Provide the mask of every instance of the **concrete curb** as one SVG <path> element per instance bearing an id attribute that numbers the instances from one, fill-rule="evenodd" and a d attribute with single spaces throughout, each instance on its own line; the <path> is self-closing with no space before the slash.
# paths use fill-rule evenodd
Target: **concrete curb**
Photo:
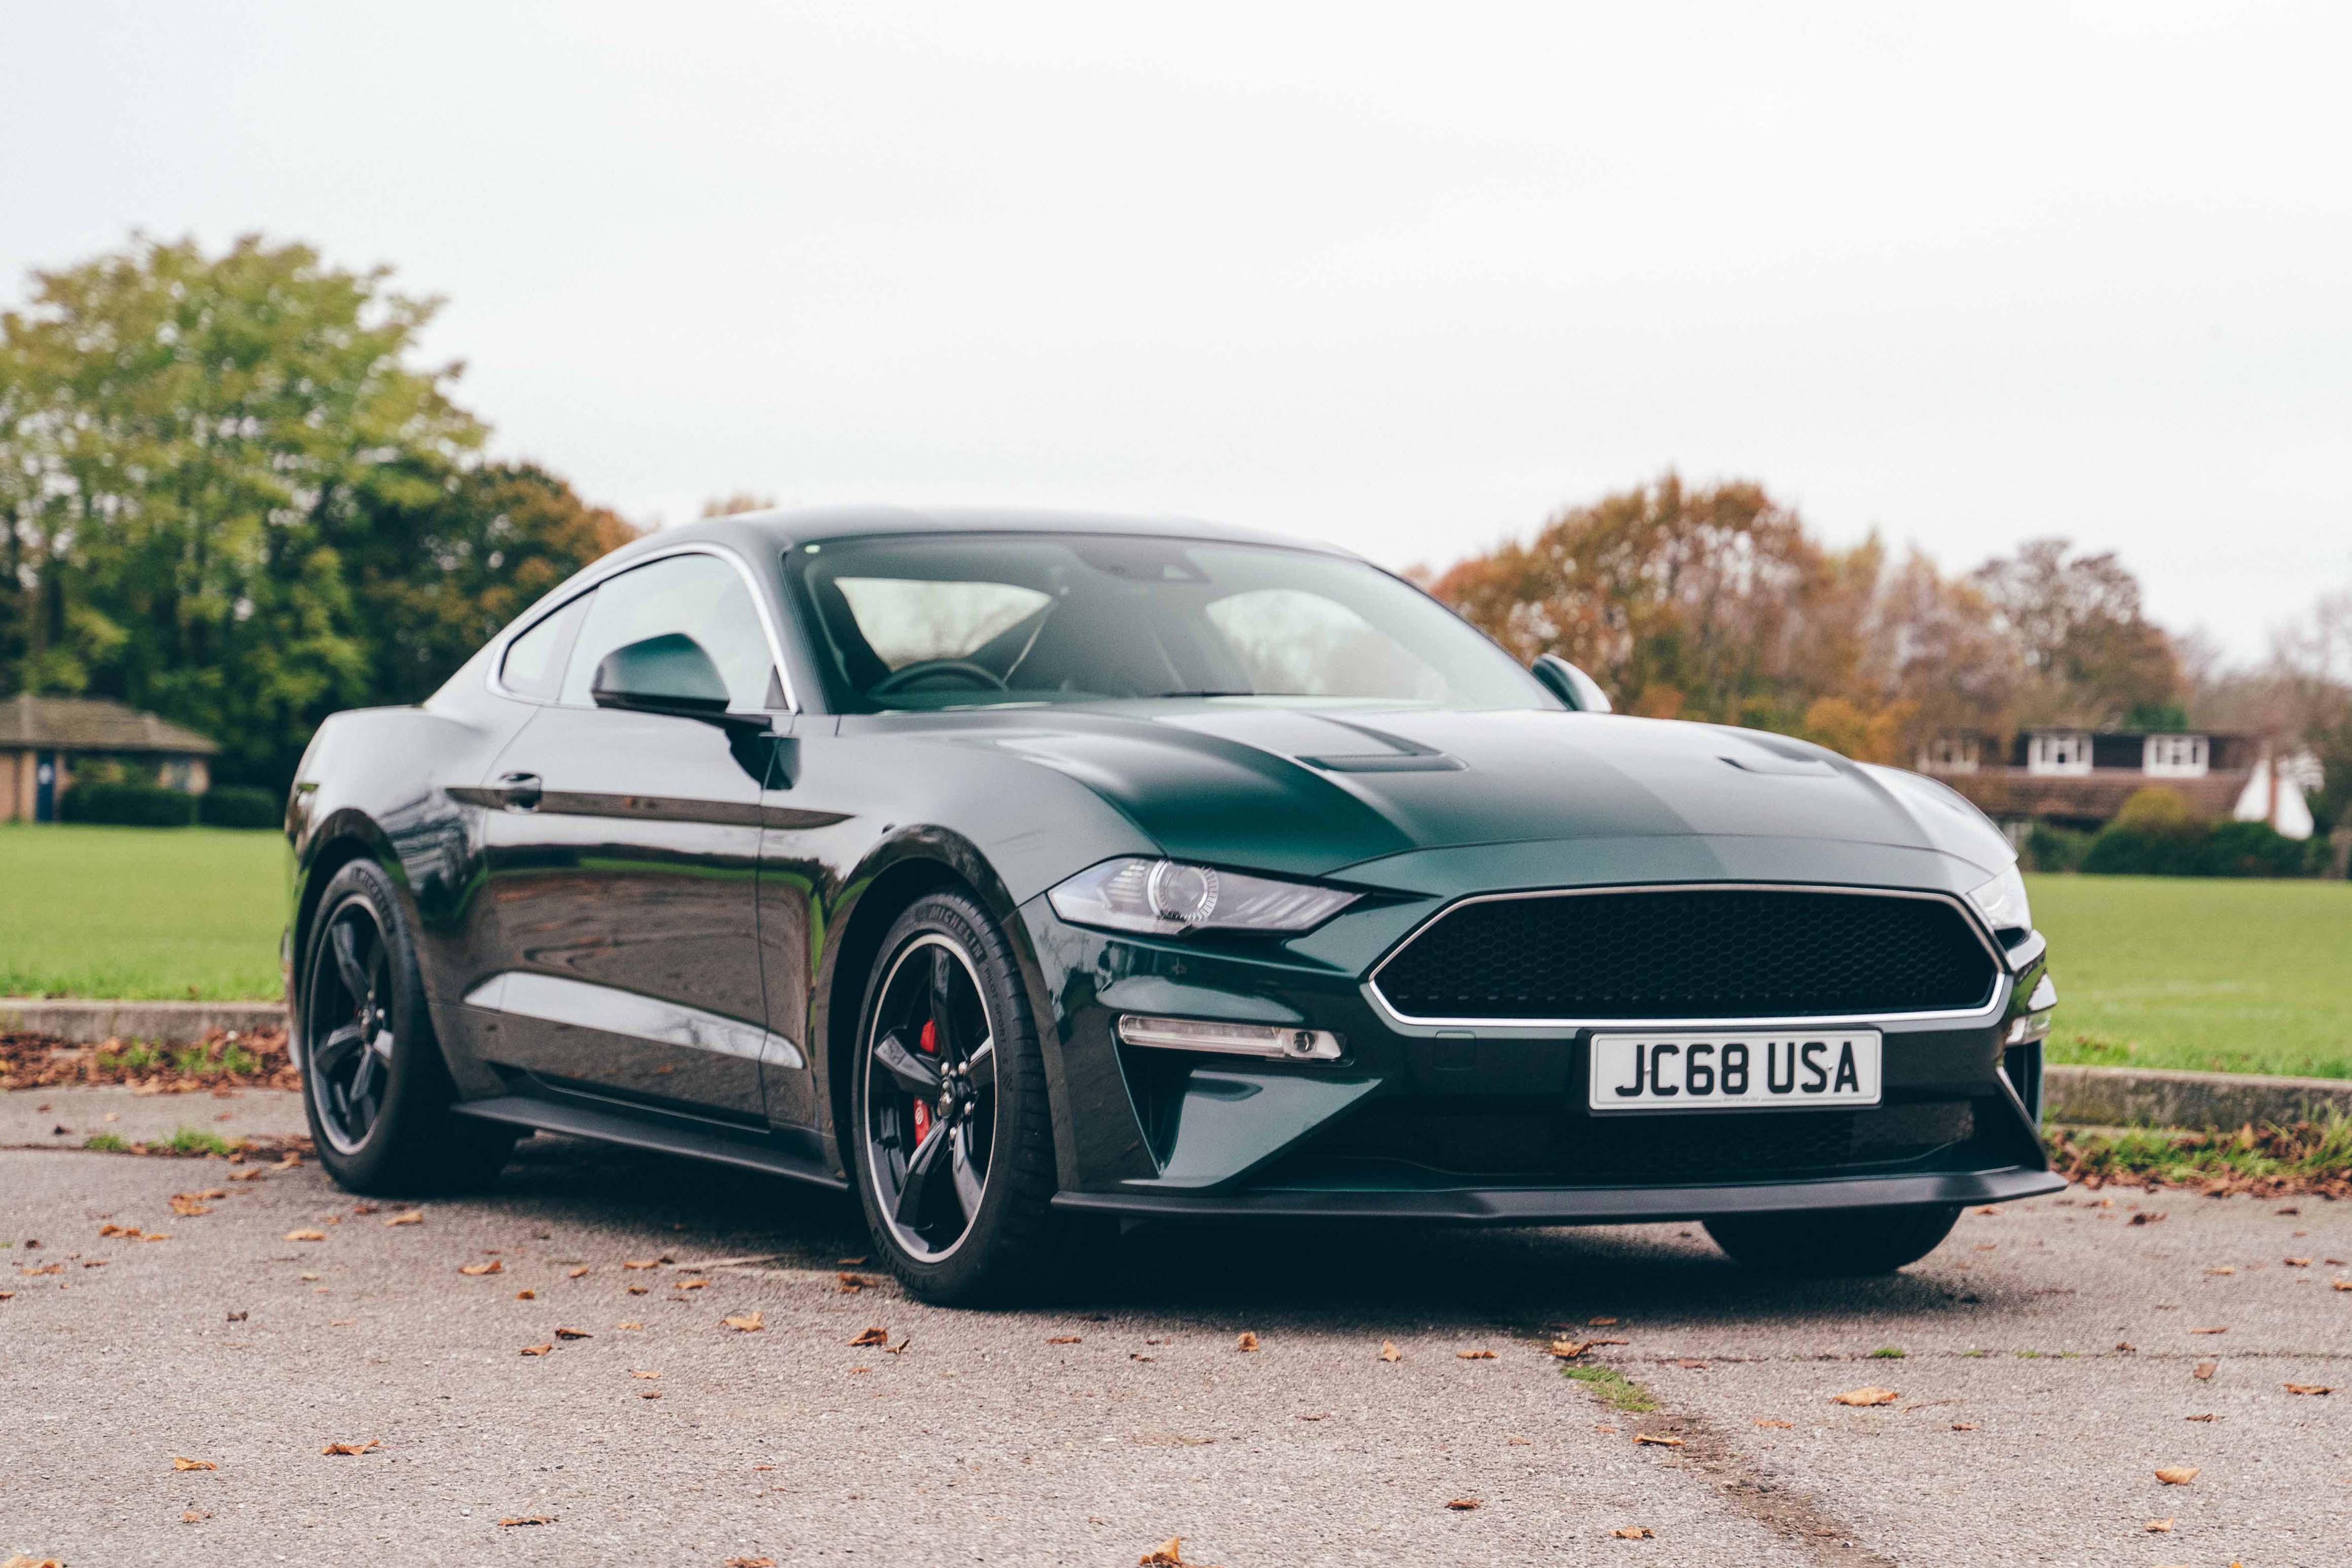
<path id="1" fill-rule="evenodd" d="M 98 1043 L 113 1038 L 173 1045 L 191 1043 L 215 1030 L 246 1032 L 259 1030 L 283 1030 L 288 1023 L 282 1003 L 259 1001 L 243 1002 L 80 1000 L 0 998 L 0 1032 L 34 1033 L 76 1043 Z"/>
<path id="2" fill-rule="evenodd" d="M 2352 1081 L 2053 1064 L 2045 1069 L 2045 1116 L 2051 1122 L 2080 1125 L 2232 1128 L 2250 1123 L 2289 1123 L 2352 1115 Z M 98 1043 L 112 1038 L 174 1045 L 193 1042 L 215 1030 L 239 1032 L 286 1028 L 285 1009 L 276 1002 L 61 1000 L 0 998 L 0 1031 L 39 1034 L 75 1043 Z"/>
<path id="3" fill-rule="evenodd" d="M 2053 1064 L 2045 1067 L 2044 1107 L 2047 1121 L 2083 1125 L 2230 1129 L 2250 1123 L 2292 1123 L 2352 1115 L 2352 1081 Z"/>

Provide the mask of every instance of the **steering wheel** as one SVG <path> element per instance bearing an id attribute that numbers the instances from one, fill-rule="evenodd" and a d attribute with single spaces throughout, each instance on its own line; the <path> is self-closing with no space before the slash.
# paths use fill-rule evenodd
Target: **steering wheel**
<path id="1" fill-rule="evenodd" d="M 968 681 L 982 688 L 1002 692 L 1010 690 L 1007 683 L 992 672 L 971 661 L 949 658 L 916 662 L 895 671 L 869 688 L 868 695 L 878 697 L 895 695 L 933 677 L 944 676 Z"/>

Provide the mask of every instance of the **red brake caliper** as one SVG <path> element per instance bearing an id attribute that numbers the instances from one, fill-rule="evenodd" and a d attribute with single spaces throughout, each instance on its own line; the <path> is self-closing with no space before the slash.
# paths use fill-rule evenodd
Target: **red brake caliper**
<path id="1" fill-rule="evenodd" d="M 930 1107 L 919 1097 L 913 1106 L 915 1139 L 919 1145 L 928 1135 L 932 1119 Z M 925 1020 L 919 1038 L 919 1046 L 925 1053 L 936 1055 L 939 1050 L 937 1024 L 932 1020 Z"/>

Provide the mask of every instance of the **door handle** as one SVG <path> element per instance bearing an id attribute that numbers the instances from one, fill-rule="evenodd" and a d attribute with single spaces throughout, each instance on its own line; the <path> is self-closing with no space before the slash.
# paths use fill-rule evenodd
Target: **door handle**
<path id="1" fill-rule="evenodd" d="M 542 781 L 539 775 L 526 772 L 503 774 L 494 790 L 508 809 L 526 811 L 535 810 L 541 802 L 543 793 Z"/>

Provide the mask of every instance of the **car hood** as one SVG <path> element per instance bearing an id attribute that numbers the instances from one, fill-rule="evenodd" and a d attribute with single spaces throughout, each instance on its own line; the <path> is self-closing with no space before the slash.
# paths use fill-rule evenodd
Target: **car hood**
<path id="1" fill-rule="evenodd" d="M 1954 855 L 1992 875 L 2014 859 L 1997 829 L 1948 789 L 1914 774 L 1852 762 L 1821 747 L 1777 735 L 1693 723 L 1540 710 L 1481 712 L 1276 708 L 1200 703 L 996 712 L 956 737 L 1014 752 L 1087 784 L 1173 857 L 1318 876 L 1384 857 L 1475 845 L 1664 838 L 1763 839 L 1876 845 Z"/>

